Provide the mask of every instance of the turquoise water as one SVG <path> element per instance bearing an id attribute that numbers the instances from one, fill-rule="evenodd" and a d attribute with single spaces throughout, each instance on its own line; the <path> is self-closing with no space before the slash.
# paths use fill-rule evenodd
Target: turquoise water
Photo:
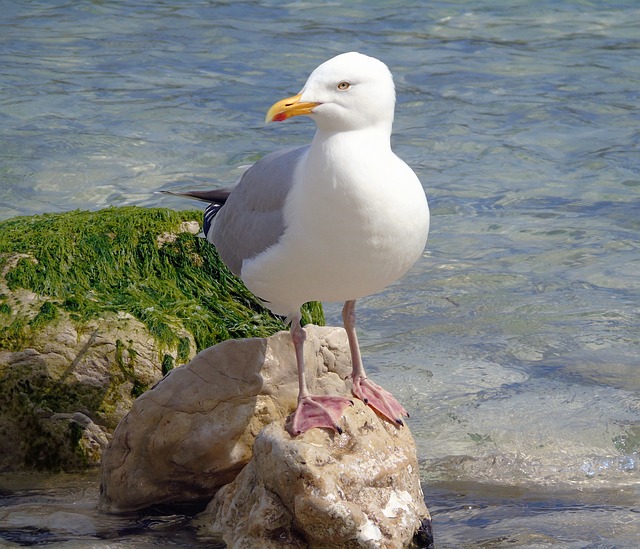
<path id="1" fill-rule="evenodd" d="M 0 1 L 0 217 L 130 204 L 188 207 L 183 201 L 153 194 L 158 189 L 204 188 L 231 183 L 245 166 L 273 149 L 310 140 L 313 123 L 301 119 L 264 127 L 264 111 L 276 100 L 298 91 L 314 66 L 337 53 L 354 49 L 383 59 L 394 73 L 398 97 L 393 148 L 417 170 L 434 213 L 426 254 L 404 280 L 360 303 L 359 330 L 365 359 L 372 376 L 394 391 L 411 413 L 410 426 L 418 444 L 426 501 L 433 513 L 437 547 L 638 547 L 640 532 L 640 5 L 635 1 L 333 2 L 165 2 L 134 0 L 123 2 Z M 0 509 L 18 509 L 55 547 L 153 546 L 199 546 L 186 517 L 148 517 L 106 524 L 92 509 L 94 478 L 89 476 L 70 487 L 59 480 L 12 482 L 0 494 Z M 25 541 L 28 523 L 5 520 L 0 526 L 0 540 Z M 77 533 L 63 519 L 74 511 L 74 497 L 93 526 Z M 339 307 L 327 305 L 329 322 L 339 324 Z"/>

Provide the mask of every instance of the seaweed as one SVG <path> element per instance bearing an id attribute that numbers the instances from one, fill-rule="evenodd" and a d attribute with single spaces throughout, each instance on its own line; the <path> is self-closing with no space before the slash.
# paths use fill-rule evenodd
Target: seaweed
<path id="1" fill-rule="evenodd" d="M 264 337 L 284 328 L 283 320 L 269 312 L 226 267 L 211 244 L 189 232 L 179 232 L 180 223 L 201 220 L 202 212 L 128 206 L 109 208 L 95 212 L 79 211 L 14 218 L 0 222 L 0 254 L 24 254 L 5 274 L 7 288 L 12 291 L 21 288 L 49 298 L 27 325 L 23 320 L 14 318 L 5 328 L 2 344 L 10 337 L 23 342 L 27 330 L 37 330 L 55 321 L 62 310 L 79 324 L 98 317 L 106 311 L 130 314 L 144 324 L 162 348 L 179 348 L 179 360 L 184 360 L 190 352 L 189 338 L 184 338 L 184 329 L 191 334 L 198 351 L 229 338 Z M 324 324 L 321 304 L 314 303 L 304 306 L 303 321 Z M 3 301 L 0 313 L 6 317 L 11 313 L 11 306 Z M 159 238 L 169 233 L 170 238 Z"/>

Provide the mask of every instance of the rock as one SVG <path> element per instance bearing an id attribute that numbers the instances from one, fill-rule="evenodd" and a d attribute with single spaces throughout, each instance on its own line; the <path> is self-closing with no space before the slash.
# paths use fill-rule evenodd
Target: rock
<path id="1" fill-rule="evenodd" d="M 131 410 L 117 428 L 104 455 L 99 509 L 110 512 L 127 512 L 160 503 L 213 499 L 200 519 L 203 534 L 223 538 L 230 547 L 354 547 L 397 548 L 409 546 L 419 533 L 426 534 L 431 523 L 420 486 L 415 444 L 408 428 L 392 425 L 358 400 L 344 412 L 341 435 L 316 428 L 298 437 L 291 437 L 284 428 L 286 416 L 295 409 L 298 388 L 294 352 L 288 331 L 267 338 L 223 342 L 198 354 L 189 364 L 173 370 L 158 385 L 137 399 Z M 344 329 L 306 326 L 305 358 L 311 392 L 322 394 L 350 394 L 349 374 L 352 368 Z M 417 547 L 429 547 L 428 543 L 413 543 Z"/>
<path id="2" fill-rule="evenodd" d="M 15 547 L 55 543 L 61 539 L 72 538 L 98 537 L 99 526 L 91 509 L 83 508 L 85 506 L 66 507 L 49 501 L 47 505 L 37 504 L 25 504 L 0 507 L 0 522 L 3 534 L 9 533 L 7 539 L 18 538 Z M 19 533 L 24 533 L 25 540 L 19 540 Z M 1 547 L 8 547 L 4 544 L 5 539 L 3 535 Z M 34 540 L 38 535 L 42 538 L 38 541 Z"/>
<path id="3" fill-rule="evenodd" d="M 343 433 L 339 435 L 315 428 L 294 439 L 286 432 L 282 422 L 270 424 L 258 436 L 253 447 L 253 458 L 233 482 L 220 490 L 200 518 L 203 531 L 210 535 L 223 538 L 228 547 L 236 548 L 247 547 L 275 548 L 284 547 L 339 548 L 378 548 L 429 547 L 431 540 L 420 537 L 430 525 L 430 517 L 425 504 L 419 480 L 415 446 L 408 428 L 399 428 L 382 419 L 360 401 L 355 401 L 353 406 L 345 411 Z"/>
<path id="4" fill-rule="evenodd" d="M 211 498 L 219 488 L 233 480 L 251 458 L 254 439 L 264 427 L 274 422 L 284 423 L 286 416 L 295 408 L 298 389 L 294 351 L 289 333 L 281 332 L 271 337 L 226 341 L 200 352 L 189 364 L 175 369 L 155 387 L 137 399 L 129 413 L 118 426 L 102 461 L 102 482 L 100 508 L 112 512 L 130 511 L 158 503 L 195 500 Z M 346 335 L 343 329 L 309 326 L 305 354 L 310 389 L 321 394 L 344 394 L 349 392 L 344 381 L 351 371 Z"/>
<path id="5" fill-rule="evenodd" d="M 62 316 L 32 336 L 29 347 L 21 351 L 0 351 L 0 387 L 3 397 L 3 404 L 0 410 L 0 434 L 4 451 L 0 453 L 0 470 L 18 470 L 29 468 L 44 470 L 76 470 L 99 465 L 102 453 L 114 428 L 130 408 L 142 389 L 159 381 L 163 375 L 157 359 L 159 351 L 148 331 L 140 322 L 132 318 L 119 318 L 114 314 L 105 314 L 103 318 L 89 321 L 81 329 L 67 317 Z"/>

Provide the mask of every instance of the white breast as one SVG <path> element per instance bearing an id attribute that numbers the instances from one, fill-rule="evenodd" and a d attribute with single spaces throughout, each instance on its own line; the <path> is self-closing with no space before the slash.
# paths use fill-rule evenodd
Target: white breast
<path id="1" fill-rule="evenodd" d="M 326 140 L 317 135 L 307 157 L 298 165 L 295 185 L 287 198 L 285 206 L 286 232 L 278 243 L 258 256 L 244 263 L 241 275 L 248 288 L 258 296 L 268 301 L 268 305 L 275 313 L 291 315 L 306 301 L 342 301 L 359 298 L 379 291 L 405 274 L 423 252 L 429 227 L 429 210 L 422 186 L 413 171 L 389 149 L 386 143 L 346 134 L 337 134 Z"/>

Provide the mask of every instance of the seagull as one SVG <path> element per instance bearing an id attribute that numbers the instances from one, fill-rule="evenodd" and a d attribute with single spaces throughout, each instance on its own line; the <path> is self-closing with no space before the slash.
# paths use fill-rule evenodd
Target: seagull
<path id="1" fill-rule="evenodd" d="M 395 89 L 391 73 L 382 61 L 353 51 L 335 56 L 314 69 L 299 94 L 274 103 L 266 114 L 266 122 L 282 121 L 297 116 L 309 116 L 318 127 L 311 144 L 269 153 L 245 171 L 232 188 L 173 193 L 210 202 L 205 211 L 204 235 L 216 248 L 222 260 L 273 313 L 286 317 L 295 351 L 299 388 L 296 410 L 288 417 L 285 428 L 294 437 L 313 428 L 328 428 L 340 433 L 339 421 L 346 407 L 354 403 L 344 395 L 313 395 L 307 385 L 303 352 L 306 335 L 301 325 L 301 306 L 308 301 L 344 302 L 342 317 L 352 355 L 352 393 L 392 423 L 402 426 L 407 410 L 387 391 L 369 379 L 363 365 L 356 332 L 356 299 L 378 292 L 404 275 L 422 254 L 427 240 L 430 216 L 424 189 L 414 171 L 392 151 L 390 141 L 395 105 Z"/>

